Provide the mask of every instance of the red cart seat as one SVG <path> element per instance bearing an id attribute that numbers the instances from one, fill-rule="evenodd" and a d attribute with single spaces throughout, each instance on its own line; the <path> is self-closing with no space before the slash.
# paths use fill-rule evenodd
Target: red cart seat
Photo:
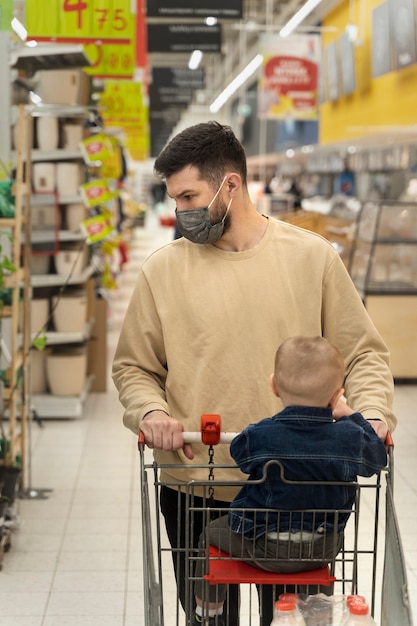
<path id="1" fill-rule="evenodd" d="M 251 566 L 244 562 L 233 558 L 228 554 L 219 550 L 217 547 L 210 546 L 209 551 L 209 570 L 208 574 L 204 575 L 204 579 L 208 581 L 210 585 L 223 584 L 229 584 L 252 583 L 264 585 L 316 585 L 329 586 L 337 579 L 331 575 L 329 566 L 309 571 L 287 574 L 289 573 L 278 573 L 270 572 Z"/>

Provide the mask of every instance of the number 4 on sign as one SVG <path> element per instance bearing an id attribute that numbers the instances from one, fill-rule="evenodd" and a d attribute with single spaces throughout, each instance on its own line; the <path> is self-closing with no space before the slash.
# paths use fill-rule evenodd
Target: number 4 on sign
<path id="1" fill-rule="evenodd" d="M 77 12 L 77 28 L 82 30 L 82 14 L 88 7 L 88 3 L 84 1 L 80 0 L 79 1 L 73 0 L 64 0 L 63 4 L 63 8 L 64 12 Z"/>

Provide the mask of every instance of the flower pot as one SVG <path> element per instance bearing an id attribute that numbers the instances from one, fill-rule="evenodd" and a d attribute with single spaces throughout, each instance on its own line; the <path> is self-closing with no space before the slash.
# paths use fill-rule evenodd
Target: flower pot
<path id="1" fill-rule="evenodd" d="M 49 348 L 44 350 L 38 350 L 34 349 L 30 351 L 30 389 L 32 394 L 43 394 L 47 393 L 48 388 L 47 384 L 46 365 L 47 356 L 52 352 Z"/>
<path id="2" fill-rule="evenodd" d="M 1 466 L 0 471 L 1 499 L 6 501 L 9 504 L 14 502 L 16 498 L 20 479 L 21 475 L 21 469 L 17 467 L 11 466 Z"/>
<path id="3" fill-rule="evenodd" d="M 87 370 L 87 356 L 85 351 L 69 351 L 53 353 L 47 357 L 46 368 L 48 385 L 51 393 L 57 396 L 80 396 L 84 388 Z"/>
<path id="4" fill-rule="evenodd" d="M 30 330 L 31 334 L 36 334 L 45 326 L 48 319 L 49 313 L 49 299 L 32 299 L 30 303 Z"/>
<path id="5" fill-rule="evenodd" d="M 37 118 L 36 128 L 36 132 L 38 148 L 43 151 L 52 151 L 58 149 L 59 137 L 59 131 L 58 118 L 54 117 L 46 116 Z"/>
<path id="6" fill-rule="evenodd" d="M 53 163 L 42 162 L 38 163 L 33 163 L 33 186 L 35 192 L 41 192 L 45 193 L 54 191 L 56 186 L 56 164 Z"/>
<path id="7" fill-rule="evenodd" d="M 49 273 L 50 259 L 49 255 L 41 254 L 32 254 L 30 264 L 31 274 L 38 275 L 44 275 Z"/>
<path id="8" fill-rule="evenodd" d="M 86 217 L 86 209 L 82 203 L 75 203 L 73 204 L 69 204 L 65 206 L 65 214 L 66 226 L 68 230 L 75 232 L 79 232 L 81 229 L 80 224 Z"/>
<path id="9" fill-rule="evenodd" d="M 78 275 L 82 273 L 86 266 L 86 255 L 85 250 L 73 249 L 64 249 L 57 252 L 54 258 L 56 273 L 64 276 L 68 276 L 73 268 L 72 275 Z"/>
<path id="10" fill-rule="evenodd" d="M 81 124 L 64 124 L 63 129 L 63 145 L 64 149 L 71 150 L 75 150 L 80 149 L 80 144 L 83 138 L 83 128 Z"/>
<path id="11" fill-rule="evenodd" d="M 59 197 L 72 196 L 79 194 L 79 187 L 81 183 L 81 170 L 78 163 L 61 162 L 57 164 L 56 176 L 57 184 L 57 190 Z"/>
<path id="12" fill-rule="evenodd" d="M 81 294 L 67 295 L 58 296 L 53 298 L 53 320 L 56 331 L 61 332 L 81 332 L 84 330 L 87 318 L 87 298 L 85 293 Z"/>

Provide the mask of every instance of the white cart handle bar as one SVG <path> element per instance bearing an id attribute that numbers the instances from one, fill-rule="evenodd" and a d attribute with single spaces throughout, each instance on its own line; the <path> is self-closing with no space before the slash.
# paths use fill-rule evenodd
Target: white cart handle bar
<path id="1" fill-rule="evenodd" d="M 217 414 L 205 414 L 201 416 L 201 428 L 200 432 L 183 432 L 184 443 L 202 443 L 206 445 L 216 445 L 220 443 L 225 444 L 230 444 L 233 439 L 238 433 L 230 432 L 221 432 L 221 417 Z M 145 445 L 145 438 L 142 432 L 139 432 L 138 445 Z"/>
<path id="2" fill-rule="evenodd" d="M 217 414 L 203 414 L 201 417 L 201 428 L 200 432 L 183 432 L 183 437 L 184 443 L 202 443 L 206 445 L 229 444 L 240 433 L 232 432 L 221 432 L 221 417 Z M 384 444 L 389 448 L 393 449 L 393 442 L 391 434 L 388 433 Z M 141 431 L 139 434 L 138 444 L 146 444 L 143 433 Z"/>

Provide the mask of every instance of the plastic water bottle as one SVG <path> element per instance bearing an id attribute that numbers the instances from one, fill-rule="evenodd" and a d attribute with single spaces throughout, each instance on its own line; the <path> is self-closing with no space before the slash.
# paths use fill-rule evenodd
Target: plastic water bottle
<path id="1" fill-rule="evenodd" d="M 286 600 L 279 600 L 275 603 L 274 616 L 270 626 L 305 626 L 305 622 L 303 617 L 298 609 L 296 604 L 294 601 Z"/>
<path id="2" fill-rule="evenodd" d="M 306 619 L 304 608 L 305 603 L 301 598 L 298 593 L 292 592 L 286 592 L 279 595 L 279 600 L 286 601 L 294 602 L 296 606 L 296 612 L 300 614 L 303 618 L 305 623 Z M 300 624 L 304 623 L 300 621 Z"/>
<path id="3" fill-rule="evenodd" d="M 344 621 L 345 626 L 376 626 L 376 623 L 370 614 L 368 605 L 364 602 L 357 600 L 352 600 L 348 605 L 348 612 L 347 617 L 345 623 Z"/>
<path id="4" fill-rule="evenodd" d="M 308 596 L 305 608 L 305 621 L 308 626 L 330 626 L 333 622 L 333 605 L 332 598 L 321 593 Z"/>

